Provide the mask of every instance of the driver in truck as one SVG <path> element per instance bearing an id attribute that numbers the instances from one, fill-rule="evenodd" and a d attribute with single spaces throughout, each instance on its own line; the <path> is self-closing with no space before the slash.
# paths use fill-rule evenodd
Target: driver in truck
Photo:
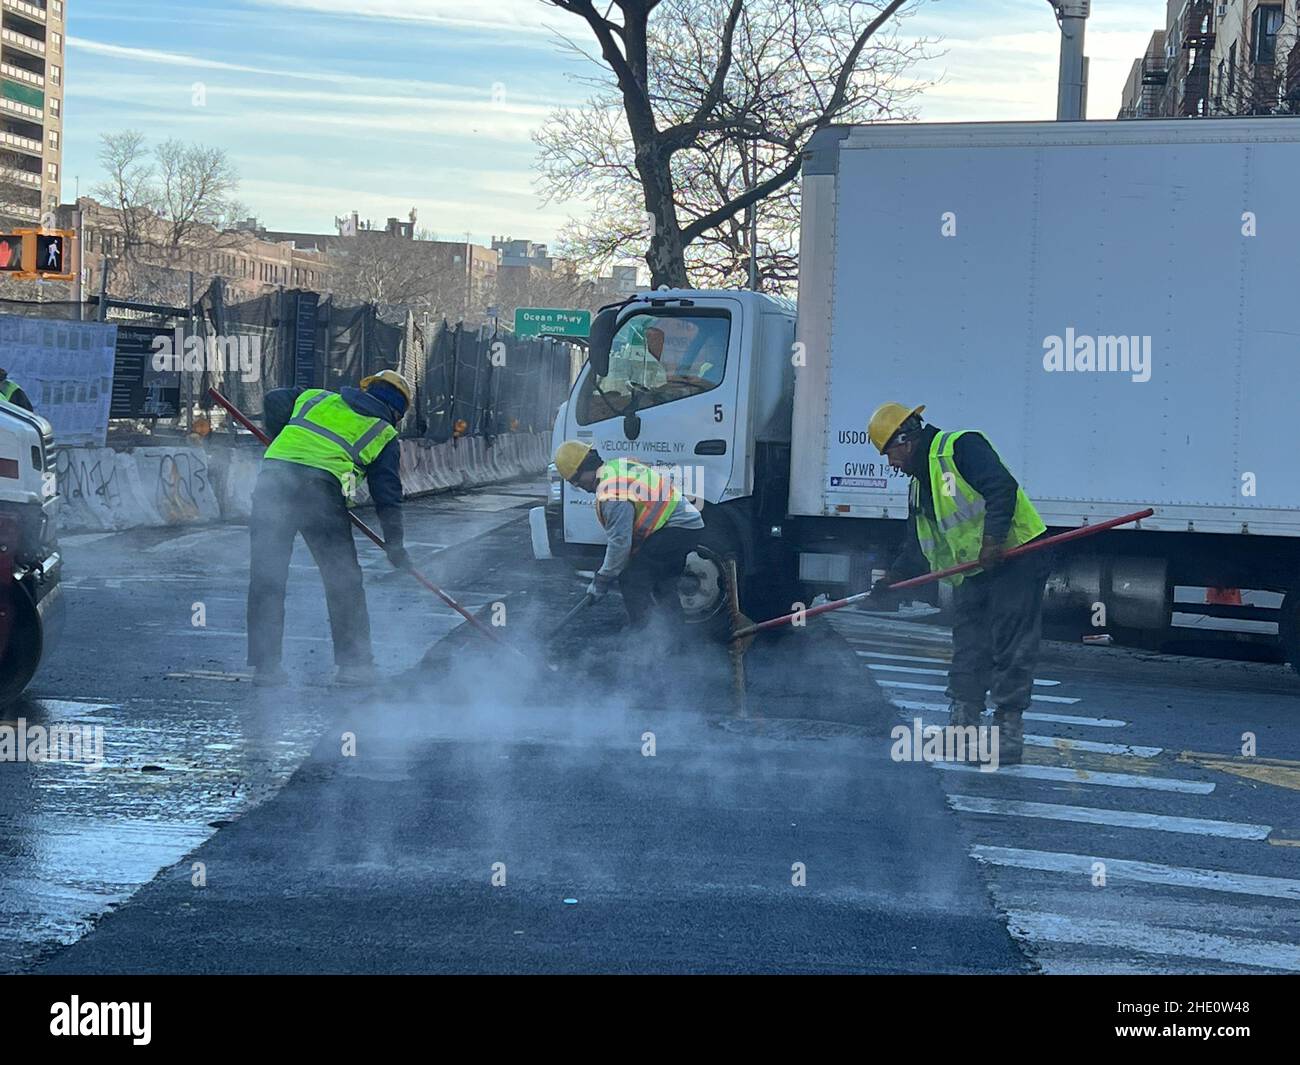
<path id="1" fill-rule="evenodd" d="M 654 468 L 630 458 L 603 459 L 593 447 L 580 441 L 566 441 L 557 448 L 554 458 L 557 471 L 570 485 L 596 495 L 596 515 L 608 539 L 604 560 L 586 592 L 596 598 L 602 597 L 614 581 L 618 581 L 632 630 L 643 629 L 648 622 L 653 601 L 680 620 L 682 612 L 676 585 L 684 570 L 686 558 L 699 541 L 699 532 L 705 524 L 699 511 L 668 478 L 661 475 Z"/>
<path id="2" fill-rule="evenodd" d="M 1042 551 L 1004 562 L 1003 553 L 1045 535 L 1045 526 L 1031 501 L 983 434 L 977 431 L 943 431 L 922 421 L 923 406 L 909 408 L 897 403 L 885 403 L 872 414 L 867 436 L 893 467 L 911 476 L 908 526 L 900 553 L 872 589 L 871 601 L 882 606 L 892 598 L 886 586 L 918 574 L 978 560 L 982 569 L 945 578 L 954 588 L 953 650 L 946 694 L 950 701 L 950 725 L 979 726 L 988 698 L 993 702 L 1001 764 L 1020 764 L 1023 746 L 1023 712 L 1030 706 L 1034 668 L 1041 637 L 1042 596 L 1050 562 Z"/>

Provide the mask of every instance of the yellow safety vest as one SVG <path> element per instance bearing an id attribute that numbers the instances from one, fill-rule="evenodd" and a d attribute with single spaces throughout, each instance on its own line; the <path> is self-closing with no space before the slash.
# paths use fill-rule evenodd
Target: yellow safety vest
<path id="1" fill-rule="evenodd" d="M 311 389 L 302 393 L 296 402 L 290 420 L 264 454 L 267 459 L 292 462 L 327 471 L 338 478 L 347 497 L 351 498 L 356 485 L 365 474 L 365 467 L 377 459 L 382 450 L 398 433 L 386 420 L 355 412 L 340 395 L 321 389 Z"/>
<path id="2" fill-rule="evenodd" d="M 922 508 L 918 481 L 914 479 L 910 490 L 918 542 L 933 572 L 977 560 L 982 547 L 986 504 L 984 498 L 973 489 L 957 469 L 952 455 L 955 443 L 967 430 L 939 433 L 933 439 L 929 453 L 928 468 L 935 520 L 931 521 Z M 1016 504 L 1010 529 L 1002 547 L 1008 551 L 1042 534 L 1046 527 L 1024 490 L 1018 486 Z M 953 586 L 960 585 L 966 575 L 958 574 L 943 579 Z"/>
<path id="3" fill-rule="evenodd" d="M 680 492 L 670 480 L 660 475 L 654 468 L 629 458 L 618 458 L 603 463 L 597 473 L 598 481 L 596 489 L 596 514 L 603 528 L 606 524 L 602 503 L 614 501 L 628 501 L 633 504 L 635 513 L 632 547 L 637 547 L 647 537 L 667 523 L 682 498 Z"/>
<path id="4" fill-rule="evenodd" d="M 20 386 L 11 380 L 6 380 L 0 383 L 0 400 L 7 402 L 11 402 L 13 395 L 20 390 Z"/>

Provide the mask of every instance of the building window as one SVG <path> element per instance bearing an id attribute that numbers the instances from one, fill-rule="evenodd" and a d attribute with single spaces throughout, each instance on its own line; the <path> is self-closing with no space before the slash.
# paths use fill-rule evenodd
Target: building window
<path id="1" fill-rule="evenodd" d="M 1283 16 L 1283 9 L 1281 5 L 1267 5 L 1261 4 L 1255 10 L 1252 22 L 1252 61 L 1257 64 L 1271 65 L 1276 61 L 1277 39 Z"/>
<path id="2" fill-rule="evenodd" d="M 62 52 L 63 35 L 57 31 L 52 31 L 51 36 L 55 52 Z"/>
<path id="3" fill-rule="evenodd" d="M 50 179 L 54 181 L 58 181 L 58 164 L 52 162 L 48 164 L 48 174 Z"/>
<path id="4" fill-rule="evenodd" d="M 51 130 L 49 133 L 49 143 L 51 148 L 57 150 L 60 145 L 60 135 L 58 130 Z"/>
<path id="5" fill-rule="evenodd" d="M 51 64 L 50 69 L 50 80 L 56 85 L 63 85 L 63 69 L 62 67 Z"/>
<path id="6" fill-rule="evenodd" d="M 64 14 L 64 5 L 63 0 L 52 0 L 52 10 L 55 17 L 62 19 Z"/>
<path id="7" fill-rule="evenodd" d="M 61 114 L 61 101 L 57 98 L 50 98 L 49 101 L 50 112 L 53 117 L 59 117 Z"/>

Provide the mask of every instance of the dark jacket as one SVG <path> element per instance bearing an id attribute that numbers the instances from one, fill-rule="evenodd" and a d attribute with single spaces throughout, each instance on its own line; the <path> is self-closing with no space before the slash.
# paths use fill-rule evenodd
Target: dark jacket
<path id="1" fill-rule="evenodd" d="M 394 437 L 365 469 L 366 481 L 384 533 L 385 542 L 397 547 L 403 543 L 402 488 L 399 469 L 400 453 L 399 440 Z M 291 419 L 294 405 L 305 390 L 301 387 L 270 390 L 264 398 L 264 423 L 268 435 L 273 441 Z M 382 419 L 395 427 L 400 419 L 392 408 L 382 401 L 354 387 L 344 387 L 338 391 L 346 404 L 359 414 Z"/>
<path id="2" fill-rule="evenodd" d="M 968 432 L 957 439 L 953 447 L 953 461 L 958 472 L 986 502 L 984 535 L 1001 544 L 1010 531 L 1016 505 L 1018 483 L 1002 462 L 989 442 L 980 433 Z M 913 468 L 905 471 L 917 481 L 921 508 L 933 522 L 935 515 L 929 471 L 929 455 L 933 440 L 942 431 L 932 424 L 923 428 L 919 444 L 914 453 Z M 896 581 L 927 572 L 929 567 L 917 541 L 915 511 L 910 511 L 902 549 L 889 569 L 889 575 Z"/>

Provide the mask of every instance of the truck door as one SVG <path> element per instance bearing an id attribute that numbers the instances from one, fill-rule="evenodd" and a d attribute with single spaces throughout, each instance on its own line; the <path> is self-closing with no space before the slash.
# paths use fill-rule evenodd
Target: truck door
<path id="1" fill-rule="evenodd" d="M 587 365 L 574 390 L 568 419 L 572 437 L 594 445 L 603 458 L 630 457 L 670 472 L 687 496 L 719 503 L 731 478 L 735 453 L 738 383 L 745 370 L 740 357 L 742 325 L 739 301 L 723 298 L 693 297 L 689 305 L 641 306 L 629 310 L 619 326 L 611 346 L 609 372 L 600 378 Z M 594 496 L 564 484 L 565 541 L 603 545 L 605 538 L 594 515 Z M 633 412 L 640 420 L 640 431 L 631 439 L 626 419 Z"/>

